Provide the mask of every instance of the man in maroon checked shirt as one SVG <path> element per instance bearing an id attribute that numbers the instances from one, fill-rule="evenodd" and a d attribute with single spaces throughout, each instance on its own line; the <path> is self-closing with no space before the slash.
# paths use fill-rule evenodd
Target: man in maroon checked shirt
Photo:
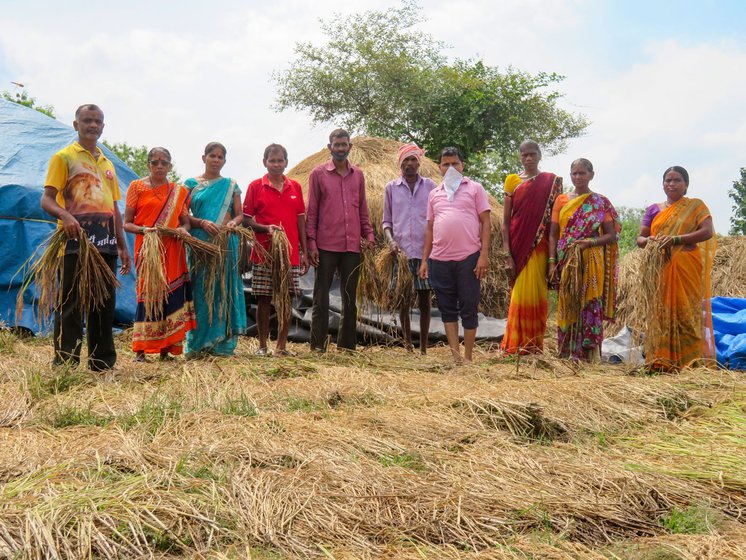
<path id="1" fill-rule="evenodd" d="M 337 340 L 338 348 L 354 350 L 356 346 L 356 295 L 359 273 L 361 237 L 372 247 L 374 243 L 374 234 L 370 222 L 365 192 L 365 182 L 362 170 L 349 163 L 348 158 L 352 145 L 348 131 L 337 129 L 330 134 L 328 147 L 332 158 L 313 170 L 309 177 L 307 220 L 306 226 L 310 264 L 315 267 L 310 344 L 312 350 L 325 351 L 329 324 L 329 292 L 335 272 L 339 273 L 342 304 L 341 322 Z"/>

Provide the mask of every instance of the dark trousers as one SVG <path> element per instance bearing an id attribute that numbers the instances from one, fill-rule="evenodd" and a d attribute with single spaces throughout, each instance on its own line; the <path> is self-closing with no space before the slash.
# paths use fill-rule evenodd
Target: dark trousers
<path id="1" fill-rule="evenodd" d="M 463 329 L 475 329 L 478 325 L 478 307 L 480 300 L 480 282 L 474 272 L 480 252 L 477 251 L 462 261 L 438 261 L 434 259 L 430 260 L 429 270 L 430 284 L 435 293 L 443 322 L 457 322 L 460 315 Z"/>
<path id="2" fill-rule="evenodd" d="M 61 289 L 63 294 L 62 303 L 55 313 L 54 326 L 54 364 L 78 364 L 80 360 L 83 330 L 83 318 L 78 306 L 78 294 L 76 281 L 78 254 L 65 254 L 61 282 Z M 100 309 L 88 309 L 86 325 L 88 352 L 88 365 L 91 370 L 100 371 L 112 368 L 116 361 L 116 353 L 112 331 L 115 307 L 115 289 L 112 285 L 109 290 L 110 296 Z M 117 256 L 103 254 L 104 261 L 116 276 Z"/>
<path id="3" fill-rule="evenodd" d="M 356 330 L 357 313 L 356 300 L 356 293 L 359 276 L 360 254 L 351 252 L 334 252 L 319 250 L 319 265 L 316 270 L 313 297 L 310 344 L 312 349 L 325 349 L 329 325 L 329 292 L 333 279 L 335 271 L 339 272 L 341 283 L 340 288 L 342 303 L 341 322 L 337 340 L 337 347 L 355 350 L 357 337 Z"/>

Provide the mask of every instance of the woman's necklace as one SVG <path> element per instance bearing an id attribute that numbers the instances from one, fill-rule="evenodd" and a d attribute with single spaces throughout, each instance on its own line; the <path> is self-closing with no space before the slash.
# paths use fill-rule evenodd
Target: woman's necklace
<path id="1" fill-rule="evenodd" d="M 158 193 L 158 189 L 163 186 L 169 187 L 168 186 L 168 182 L 167 182 L 162 185 L 154 186 L 152 177 L 149 177 L 150 186 L 153 192 L 153 193 L 159 201 L 163 201 L 164 197 Z"/>

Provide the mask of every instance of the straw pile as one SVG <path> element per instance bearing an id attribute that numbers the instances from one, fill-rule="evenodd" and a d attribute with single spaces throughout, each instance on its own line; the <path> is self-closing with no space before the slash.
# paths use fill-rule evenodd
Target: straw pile
<path id="1" fill-rule="evenodd" d="M 398 163 L 398 150 L 402 143 L 392 140 L 360 136 L 352 139 L 353 146 L 349 158 L 351 163 L 361 168 L 365 176 L 367 199 L 371 221 L 379 244 L 383 246 L 382 221 L 385 185 L 401 175 Z M 502 230 L 503 212 L 502 207 L 494 197 L 490 195 L 491 217 L 490 266 L 486 277 L 482 282 L 482 290 L 480 310 L 487 315 L 497 317 L 506 317 L 509 303 L 509 283 L 503 267 L 503 259 L 499 256 L 502 252 Z M 301 161 L 287 173 L 288 177 L 301 183 L 306 199 L 308 199 L 308 177 L 313 168 L 329 160 L 329 151 L 325 148 Z M 441 177 L 437 164 L 428 158 L 423 158 L 420 167 L 420 174 L 440 184 Z"/>
<path id="2" fill-rule="evenodd" d="M 33 262 L 27 270 L 16 300 L 16 316 L 21 318 L 24 304 L 23 295 L 32 282 L 37 290 L 37 310 L 39 323 L 45 323 L 55 308 L 61 305 L 63 296 L 59 284 L 59 279 L 64 273 L 64 257 L 68 239 L 63 229 L 57 229 L 42 246 L 37 249 L 21 267 L 20 271 Z M 79 255 L 75 280 L 77 288 L 78 310 L 84 318 L 90 309 L 100 309 L 109 297 L 110 286 L 119 287 L 119 282 L 99 252 L 85 234 L 79 237 Z M 34 262 L 37 253 L 42 247 L 46 247 L 40 258 Z"/>
<path id="3" fill-rule="evenodd" d="M 356 299 L 358 303 L 358 313 L 359 317 L 365 310 L 371 311 L 376 305 L 380 307 L 386 290 L 388 286 L 384 286 L 385 278 L 380 277 L 376 268 L 377 248 L 368 246 L 366 242 L 361 242 L 360 249 L 360 263 L 358 267 L 359 277 L 356 292 Z"/>
<path id="4" fill-rule="evenodd" d="M 617 291 L 616 326 L 608 331 L 613 334 L 626 325 L 641 332 L 646 329 L 646 308 L 640 296 L 649 288 L 645 287 L 653 280 L 646 279 L 640 268 L 643 266 L 644 250 L 637 249 L 622 257 L 619 266 L 619 279 Z M 746 297 L 746 237 L 742 236 L 718 237 L 712 268 L 712 296 Z"/>

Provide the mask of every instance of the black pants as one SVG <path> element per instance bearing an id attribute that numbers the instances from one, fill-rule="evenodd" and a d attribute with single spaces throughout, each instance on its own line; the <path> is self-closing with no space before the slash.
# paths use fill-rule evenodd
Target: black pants
<path id="1" fill-rule="evenodd" d="M 61 288 L 63 295 L 63 302 L 56 312 L 54 322 L 54 364 L 78 364 L 80 360 L 83 330 L 83 319 L 78 307 L 78 295 L 76 281 L 78 254 L 69 254 L 64 256 L 64 265 L 61 282 Z M 91 370 L 100 371 L 112 368 L 116 361 L 116 353 L 112 331 L 115 307 L 115 289 L 112 285 L 109 290 L 110 296 L 101 308 L 88 310 L 86 330 L 88 349 L 88 365 Z M 102 254 L 104 260 L 116 276 L 117 256 Z"/>
<path id="2" fill-rule="evenodd" d="M 340 288 L 342 303 L 341 322 L 337 340 L 337 347 L 355 350 L 356 344 L 356 324 L 357 318 L 356 295 L 359 274 L 360 254 L 352 252 L 334 252 L 319 250 L 319 265 L 316 270 L 313 297 L 310 344 L 312 349 L 325 349 L 329 325 L 329 292 L 333 279 L 335 271 L 339 271 L 341 283 Z"/>

